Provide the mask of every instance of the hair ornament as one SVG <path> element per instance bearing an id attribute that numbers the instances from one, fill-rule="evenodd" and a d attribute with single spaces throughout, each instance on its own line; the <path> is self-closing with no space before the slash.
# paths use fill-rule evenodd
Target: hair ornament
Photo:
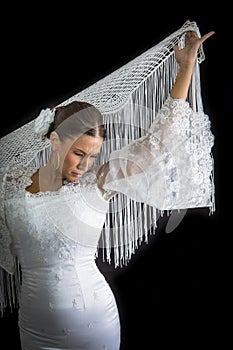
<path id="1" fill-rule="evenodd" d="M 53 108 L 45 108 L 47 109 L 42 109 L 40 113 L 36 119 L 35 120 L 34 129 L 35 133 L 41 136 L 42 137 L 48 132 L 50 125 L 54 121 L 55 109 Z"/>

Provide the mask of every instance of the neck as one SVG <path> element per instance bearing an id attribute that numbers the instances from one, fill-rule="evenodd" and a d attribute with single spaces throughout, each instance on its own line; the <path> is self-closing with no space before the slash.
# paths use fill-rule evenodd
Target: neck
<path id="1" fill-rule="evenodd" d="M 45 166 L 40 168 L 39 171 L 39 186 L 41 191 L 47 191 L 47 190 L 51 191 L 55 191 L 59 189 L 63 184 L 64 180 L 59 170 L 54 170 L 51 165 L 49 161 L 48 164 Z"/>

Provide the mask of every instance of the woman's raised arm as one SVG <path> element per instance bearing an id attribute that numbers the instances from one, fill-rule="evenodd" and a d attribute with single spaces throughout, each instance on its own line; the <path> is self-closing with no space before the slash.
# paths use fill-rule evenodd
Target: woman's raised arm
<path id="1" fill-rule="evenodd" d="M 201 44 L 216 32 L 211 31 L 199 38 L 196 32 L 192 31 L 187 31 L 185 38 L 185 44 L 184 48 L 180 49 L 177 44 L 174 46 L 175 56 L 176 60 L 179 65 L 179 70 L 173 87 L 169 95 L 174 99 L 182 99 L 186 100 L 190 83 L 197 55 L 198 50 Z"/>

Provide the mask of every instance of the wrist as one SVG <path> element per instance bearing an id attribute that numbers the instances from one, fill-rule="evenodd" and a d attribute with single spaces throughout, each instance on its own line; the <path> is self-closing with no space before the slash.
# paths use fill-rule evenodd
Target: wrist
<path id="1" fill-rule="evenodd" d="M 187 62 L 179 64 L 179 72 L 184 73 L 182 74 L 189 73 L 191 72 L 192 73 L 194 68 L 195 62 Z"/>

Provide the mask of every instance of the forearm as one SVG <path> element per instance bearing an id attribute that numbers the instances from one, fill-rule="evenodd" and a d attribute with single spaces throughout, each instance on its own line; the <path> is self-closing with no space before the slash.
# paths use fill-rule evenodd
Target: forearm
<path id="1" fill-rule="evenodd" d="M 192 76 L 194 66 L 195 65 L 190 63 L 190 64 L 180 66 L 179 69 L 175 82 L 172 89 L 170 93 L 170 96 L 175 99 L 182 99 L 186 100 L 188 93 L 189 88 Z"/>

